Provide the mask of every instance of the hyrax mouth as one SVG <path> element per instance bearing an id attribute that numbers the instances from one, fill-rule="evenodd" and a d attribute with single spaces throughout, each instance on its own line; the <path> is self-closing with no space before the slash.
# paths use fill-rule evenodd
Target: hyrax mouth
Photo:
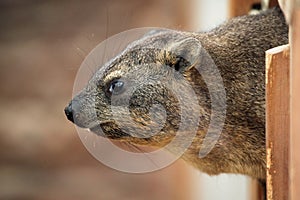
<path id="1" fill-rule="evenodd" d="M 129 135 L 121 130 L 114 122 L 115 121 L 108 120 L 106 121 L 104 121 L 98 124 L 97 125 L 90 128 L 89 129 L 89 130 L 98 135 L 102 137 L 108 138 L 111 139 L 118 139 L 126 137 L 130 136 Z"/>
<path id="2" fill-rule="evenodd" d="M 103 137 L 107 137 L 105 133 L 103 131 L 100 124 L 97 125 L 91 128 L 88 128 L 88 130 L 98 135 Z"/>

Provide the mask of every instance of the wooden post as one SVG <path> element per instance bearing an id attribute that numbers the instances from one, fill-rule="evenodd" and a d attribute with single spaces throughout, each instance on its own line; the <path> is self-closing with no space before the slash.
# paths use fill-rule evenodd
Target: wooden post
<path id="1" fill-rule="evenodd" d="M 267 196 L 268 200 L 288 200 L 289 188 L 289 170 L 288 166 L 289 162 L 289 143 L 290 119 L 289 115 L 290 87 L 290 73 L 289 69 L 290 61 L 289 44 L 271 49 L 266 52 L 266 137 L 267 159 Z"/>
<path id="2" fill-rule="evenodd" d="M 300 147 L 299 148 L 300 140 L 300 2 L 299 0 L 295 2 L 295 9 L 293 9 L 291 25 L 291 32 L 292 37 L 291 39 L 292 49 L 291 80 L 291 137 L 291 146 L 290 175 L 291 193 L 290 200 L 298 200 L 300 197 Z"/>

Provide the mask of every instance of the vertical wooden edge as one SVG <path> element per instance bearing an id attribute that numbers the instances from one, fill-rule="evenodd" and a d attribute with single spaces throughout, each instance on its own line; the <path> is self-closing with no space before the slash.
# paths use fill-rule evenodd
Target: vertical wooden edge
<path id="1" fill-rule="evenodd" d="M 290 192 L 291 192 L 290 200 L 298 200 L 300 195 L 300 191 L 299 187 L 300 183 L 300 150 L 299 146 L 300 138 L 300 103 L 299 105 L 300 99 L 300 40 L 300 0 L 296 0 L 295 3 L 295 8 L 293 9 L 291 25 L 291 46 L 292 44 L 291 53 L 291 97 L 291 141 L 290 145 L 291 149 L 290 154 L 291 157 L 290 162 L 290 182 L 291 188 Z"/>
<path id="2" fill-rule="evenodd" d="M 290 50 L 289 45 L 284 45 L 268 50 L 266 53 L 266 139 L 267 161 L 267 200 L 287 200 L 289 193 L 289 171 L 288 167 L 289 159 L 289 133 L 290 129 L 289 108 L 290 95 L 289 91 L 290 85 L 289 83 L 290 79 Z"/>

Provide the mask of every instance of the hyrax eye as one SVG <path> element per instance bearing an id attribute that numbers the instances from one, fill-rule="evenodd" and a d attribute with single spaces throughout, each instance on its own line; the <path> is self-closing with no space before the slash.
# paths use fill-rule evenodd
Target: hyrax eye
<path id="1" fill-rule="evenodd" d="M 112 82 L 111 82 L 108 88 L 108 91 L 107 91 L 110 97 L 112 95 L 117 95 L 122 93 L 124 90 L 124 82 L 120 80 L 116 80 Z"/>

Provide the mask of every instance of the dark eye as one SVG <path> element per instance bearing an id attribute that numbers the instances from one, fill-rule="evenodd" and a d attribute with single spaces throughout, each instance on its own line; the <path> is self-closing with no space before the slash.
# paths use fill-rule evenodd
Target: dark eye
<path id="1" fill-rule="evenodd" d="M 122 93 L 124 90 L 124 82 L 120 80 L 114 80 L 116 81 L 112 81 L 109 86 L 107 92 L 109 96 L 113 95 L 117 95 Z"/>

